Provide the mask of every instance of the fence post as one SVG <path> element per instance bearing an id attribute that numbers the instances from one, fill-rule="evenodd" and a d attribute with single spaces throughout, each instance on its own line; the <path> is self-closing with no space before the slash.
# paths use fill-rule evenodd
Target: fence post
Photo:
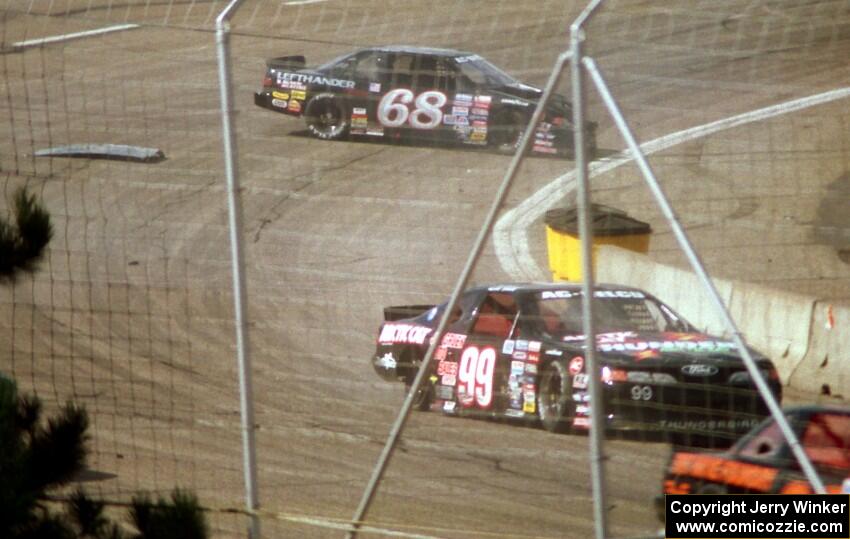
<path id="1" fill-rule="evenodd" d="M 573 124 L 577 187 L 578 220 L 581 243 L 583 284 L 582 308 L 587 368 L 589 378 L 591 423 L 589 435 L 591 478 L 594 505 L 593 509 L 596 539 L 605 539 L 607 535 L 607 518 L 604 464 L 604 442 L 606 418 L 602 405 L 601 371 L 596 359 L 596 333 L 593 315 L 594 283 L 592 252 L 592 209 L 588 181 L 588 165 L 585 129 L 586 92 L 582 70 L 584 27 L 603 0 L 592 0 L 570 27 L 570 50 L 572 54 L 571 68 L 573 107 Z"/>
<path id="2" fill-rule="evenodd" d="M 244 477 L 246 494 L 246 508 L 250 516 L 249 539 L 260 539 L 260 522 L 256 512 L 259 508 L 256 475 L 256 460 L 252 387 L 247 320 L 247 288 L 244 273 L 244 259 L 242 242 L 242 218 L 241 195 L 239 184 L 237 146 L 233 131 L 232 82 L 230 60 L 229 38 L 230 32 L 229 21 L 241 0 L 232 0 L 216 19 L 216 37 L 221 105 L 222 129 L 227 187 L 229 226 L 232 262 L 237 357 L 239 378 Z"/>

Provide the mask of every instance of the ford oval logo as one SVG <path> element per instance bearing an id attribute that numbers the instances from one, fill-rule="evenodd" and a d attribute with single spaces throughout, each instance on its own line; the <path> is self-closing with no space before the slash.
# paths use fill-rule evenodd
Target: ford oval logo
<path id="1" fill-rule="evenodd" d="M 718 373 L 718 368 L 712 365 L 700 364 L 690 364 L 682 367 L 681 371 L 686 375 L 691 376 L 711 376 Z"/>

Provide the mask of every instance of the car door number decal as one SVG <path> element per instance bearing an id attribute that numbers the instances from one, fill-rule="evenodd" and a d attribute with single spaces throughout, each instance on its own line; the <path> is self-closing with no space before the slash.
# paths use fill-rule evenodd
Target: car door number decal
<path id="1" fill-rule="evenodd" d="M 469 346 L 462 354 L 458 371 L 458 397 L 463 406 L 470 406 L 474 403 L 483 408 L 489 407 L 493 399 L 493 377 L 497 355 L 495 349 L 490 347 L 479 350 L 476 346 Z"/>
<path id="2" fill-rule="evenodd" d="M 432 90 L 423 92 L 416 97 L 410 89 L 401 88 L 388 91 L 382 98 L 378 105 L 377 113 L 379 122 L 386 127 L 400 127 L 406 123 L 417 129 L 433 129 L 441 124 L 443 115 L 441 108 L 447 103 L 447 96 L 441 92 Z M 415 107 L 411 111 L 407 105 L 413 101 Z"/>
<path id="3" fill-rule="evenodd" d="M 642 400 L 646 401 L 651 399 L 653 395 L 652 386 L 646 386 L 634 385 L 630 391 L 632 400 Z"/>

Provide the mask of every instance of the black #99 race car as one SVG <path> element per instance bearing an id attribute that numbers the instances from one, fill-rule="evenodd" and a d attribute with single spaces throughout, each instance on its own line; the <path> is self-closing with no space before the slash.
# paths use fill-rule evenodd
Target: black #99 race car
<path id="1" fill-rule="evenodd" d="M 362 49 L 307 70 L 305 56 L 287 56 L 268 60 L 262 90 L 254 94 L 255 104 L 266 109 L 294 116 L 303 116 L 310 132 L 320 139 L 339 139 L 353 134 L 394 140 L 404 138 L 490 147 L 503 152 L 514 152 L 542 94 L 540 89 L 523 84 L 476 54 L 446 49 L 395 46 Z M 536 126 L 532 151 L 540 154 L 573 155 L 572 108 L 562 95 L 556 94 L 551 98 L 541 122 Z M 585 127 L 585 137 L 591 156 L 595 150 L 595 123 L 589 121 Z"/>
<path id="2" fill-rule="evenodd" d="M 540 422 L 550 432 L 589 429 L 589 391 L 581 312 L 582 291 L 579 285 L 565 283 L 487 286 L 469 289 L 462 295 L 428 371 L 428 381 L 416 399 L 418 409 L 438 409 L 449 414 L 479 414 L 491 417 L 511 417 Z M 636 288 L 602 284 L 595 292 L 598 361 L 603 385 L 603 408 L 609 428 L 660 432 L 673 438 L 707 437 L 717 446 L 727 445 L 769 415 L 766 405 L 757 392 L 734 343 L 698 332 L 663 302 Z M 434 306 L 387 307 L 371 364 L 383 379 L 411 384 L 446 305 Z M 777 370 L 768 358 L 751 351 L 777 398 L 782 396 Z"/>

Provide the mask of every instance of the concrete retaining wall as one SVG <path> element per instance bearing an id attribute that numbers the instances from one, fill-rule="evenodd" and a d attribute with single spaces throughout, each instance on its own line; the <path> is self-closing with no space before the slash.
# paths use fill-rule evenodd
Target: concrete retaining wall
<path id="1" fill-rule="evenodd" d="M 833 305 L 828 302 L 819 301 L 814 304 L 814 312 L 810 329 L 809 348 L 803 359 L 792 372 L 790 376 L 790 384 L 794 387 L 805 387 L 820 391 L 825 388 L 832 396 L 839 396 L 845 399 L 850 398 L 850 349 L 850 305 Z"/>
<path id="2" fill-rule="evenodd" d="M 821 392 L 823 385 L 827 383 L 833 396 L 843 393 L 850 397 L 850 318 L 850 305 L 832 305 L 832 329 L 828 329 L 828 312 L 830 305 L 809 297 L 768 288 L 757 284 L 714 279 L 715 285 L 747 343 L 773 359 L 785 384 L 804 391 Z M 612 246 L 599 246 L 596 281 L 631 285 L 647 290 L 662 299 L 699 328 L 716 335 L 726 335 L 726 328 L 696 275 L 690 271 L 654 262 L 646 256 Z"/>

